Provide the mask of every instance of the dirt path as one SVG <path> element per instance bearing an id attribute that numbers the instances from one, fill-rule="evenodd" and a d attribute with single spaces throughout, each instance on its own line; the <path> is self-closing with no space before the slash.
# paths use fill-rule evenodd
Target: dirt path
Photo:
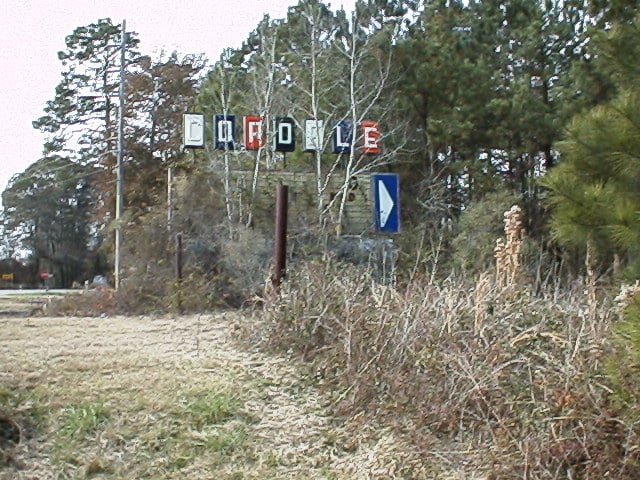
<path id="1" fill-rule="evenodd" d="M 19 445 L 0 443 L 0 479 L 108 478 L 275 479 L 343 479 L 452 478 L 418 466 L 419 460 L 406 452 L 389 431 L 354 431 L 355 420 L 344 426 L 332 419 L 329 402 L 321 397 L 291 360 L 269 356 L 236 340 L 234 333 L 251 327 L 247 320 L 233 313 L 173 318 L 0 318 L 0 418 L 9 419 L 21 427 Z"/>

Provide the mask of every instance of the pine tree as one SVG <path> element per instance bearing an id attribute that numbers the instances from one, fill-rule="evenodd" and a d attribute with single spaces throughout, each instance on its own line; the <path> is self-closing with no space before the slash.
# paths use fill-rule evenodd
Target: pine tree
<path id="1" fill-rule="evenodd" d="M 627 61 L 640 52 L 640 24 L 619 25 L 599 38 L 601 55 L 598 60 L 601 69 L 610 72 L 618 91 L 613 99 L 575 117 L 568 127 L 565 138 L 558 146 L 562 153 L 562 163 L 547 174 L 542 183 L 550 190 L 548 202 L 552 209 L 551 227 L 554 238 L 565 245 L 586 248 L 587 244 L 600 254 L 600 258 L 608 267 L 613 261 L 612 255 L 620 256 L 632 267 L 631 274 L 638 275 L 640 265 L 640 220 L 636 214 L 640 209 L 640 72 L 635 63 Z"/>

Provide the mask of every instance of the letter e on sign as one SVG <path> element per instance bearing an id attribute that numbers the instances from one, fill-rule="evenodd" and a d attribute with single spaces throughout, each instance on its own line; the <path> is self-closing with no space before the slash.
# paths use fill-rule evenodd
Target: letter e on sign
<path id="1" fill-rule="evenodd" d="M 380 145 L 380 136 L 379 123 L 372 121 L 362 121 L 361 125 L 363 132 L 363 139 L 362 152 L 366 154 L 379 154 L 381 150 Z"/>

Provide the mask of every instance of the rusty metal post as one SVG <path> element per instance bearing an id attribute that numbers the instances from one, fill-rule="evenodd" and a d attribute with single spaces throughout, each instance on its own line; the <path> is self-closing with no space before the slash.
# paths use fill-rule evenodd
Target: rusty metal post
<path id="1" fill-rule="evenodd" d="M 176 280 L 179 282 L 183 279 L 183 249 L 182 234 L 178 233 L 175 238 L 176 241 L 175 264 Z"/>
<path id="2" fill-rule="evenodd" d="M 178 312 L 183 313 L 182 290 L 183 266 L 183 241 L 182 234 L 178 233 L 175 237 L 175 273 L 176 277 L 175 288 L 175 302 Z"/>
<path id="3" fill-rule="evenodd" d="M 274 267 L 272 277 L 272 284 L 276 290 L 279 289 L 282 279 L 285 275 L 286 271 L 286 247 L 287 225 L 288 201 L 288 186 L 284 185 L 278 185 L 276 189 L 275 235 L 274 262 Z"/>

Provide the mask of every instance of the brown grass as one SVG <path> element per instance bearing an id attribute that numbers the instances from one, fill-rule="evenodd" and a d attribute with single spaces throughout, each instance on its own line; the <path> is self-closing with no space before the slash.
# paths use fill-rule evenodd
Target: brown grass
<path id="1" fill-rule="evenodd" d="M 266 313 L 272 321 L 271 345 L 297 350 L 312 363 L 320 383 L 332 392 L 334 408 L 348 416 L 370 415 L 399 435 L 410 438 L 424 465 L 434 462 L 438 464 L 465 465 L 466 479 L 481 473 L 485 479 L 561 479 L 640 478 L 639 426 L 613 407 L 615 394 L 604 365 L 612 348 L 611 329 L 615 311 L 604 295 L 594 310 L 590 295 L 581 290 L 563 291 L 553 287 L 534 297 L 526 287 L 497 284 L 485 275 L 472 284 L 451 279 L 438 284 L 418 278 L 401 288 L 376 285 L 366 274 L 341 265 L 313 263 L 293 274 L 279 296 L 267 304 Z M 434 442 L 434 433 L 441 442 Z"/>
<path id="2" fill-rule="evenodd" d="M 377 432 L 373 432 L 361 450 L 345 426 L 332 422 L 327 404 L 290 358 L 265 355 L 233 339 L 233 332 L 254 331 L 256 327 L 241 315 L 227 314 L 166 318 L 136 317 L 0 319 L 3 341 L 0 345 L 0 363 L 4 366 L 0 378 L 0 415 L 18 423 L 25 433 L 17 445 L 1 444 L 0 479 L 49 479 L 57 478 L 260 479 L 394 478 L 365 472 L 376 467 L 368 464 L 367 448 L 376 449 Z M 397 450 L 403 447 L 393 441 L 390 432 L 381 441 L 394 443 Z M 376 462 L 387 463 L 381 454 Z"/>

